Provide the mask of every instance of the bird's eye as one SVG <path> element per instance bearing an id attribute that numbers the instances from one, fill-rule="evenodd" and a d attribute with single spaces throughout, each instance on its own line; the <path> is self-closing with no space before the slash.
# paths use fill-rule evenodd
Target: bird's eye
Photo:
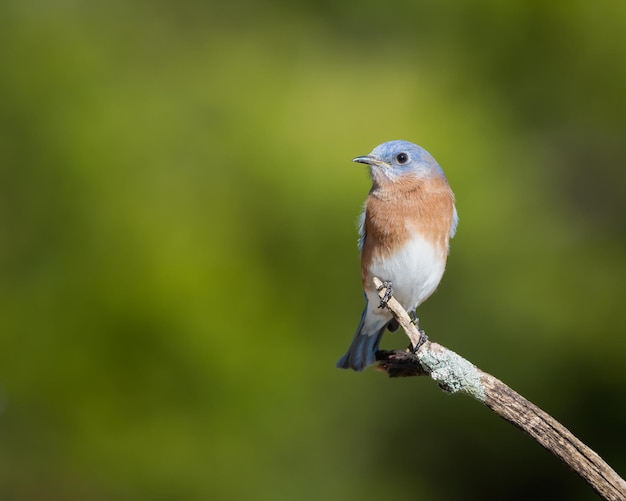
<path id="1" fill-rule="evenodd" d="M 399 164 L 405 164 L 409 159 L 408 155 L 405 153 L 401 153 L 396 156 L 396 159 Z"/>

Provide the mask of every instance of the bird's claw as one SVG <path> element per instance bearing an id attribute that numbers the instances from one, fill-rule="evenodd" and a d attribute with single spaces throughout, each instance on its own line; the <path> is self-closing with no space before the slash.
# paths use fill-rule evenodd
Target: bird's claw
<path id="1" fill-rule="evenodd" d="M 418 350 L 420 349 L 422 345 L 428 341 L 428 337 L 423 330 L 418 330 L 419 334 L 420 332 L 420 337 L 418 341 L 416 347 L 411 344 L 408 348 L 409 351 L 414 354 L 417 354 Z"/>
<path id="2" fill-rule="evenodd" d="M 385 308 L 388 302 L 393 295 L 392 282 L 388 281 L 384 281 L 376 290 L 380 292 L 382 289 L 386 289 L 386 290 L 383 296 L 380 300 L 379 308 Z"/>

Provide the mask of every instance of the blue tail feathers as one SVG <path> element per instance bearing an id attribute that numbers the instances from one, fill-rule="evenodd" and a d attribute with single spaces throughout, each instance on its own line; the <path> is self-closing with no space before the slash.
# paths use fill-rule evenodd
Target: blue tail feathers
<path id="1" fill-rule="evenodd" d="M 379 344 L 383 334 L 389 322 L 386 321 L 381 324 L 380 320 L 373 322 L 367 320 L 367 304 L 362 315 L 357 331 L 347 352 L 341 357 L 337 363 L 337 368 L 348 369 L 352 369 L 356 371 L 361 371 L 376 361 L 375 355 L 378 350 Z"/>

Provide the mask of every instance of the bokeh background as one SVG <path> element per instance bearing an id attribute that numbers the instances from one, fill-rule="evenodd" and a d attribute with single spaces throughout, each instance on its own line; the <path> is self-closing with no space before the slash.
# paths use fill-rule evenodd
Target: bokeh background
<path id="1" fill-rule="evenodd" d="M 387 139 L 408 139 L 428 148 L 444 168 L 455 191 L 461 220 L 445 277 L 437 293 L 420 310 L 421 323 L 430 336 L 500 378 L 558 419 L 620 472 L 626 475 L 626 42 L 625 2 L 459 1 L 155 1 L 5 0 L 0 6 L 0 490 L 2 500 L 166 500 L 595 499 L 587 485 L 533 441 L 470 398 L 444 395 L 427 379 L 390 380 L 372 369 L 359 374 L 333 368 L 351 339 L 362 309 L 355 221 L 370 184 L 365 168 L 349 161 Z M 406 346 L 402 334 L 387 335 L 384 348 Z"/>

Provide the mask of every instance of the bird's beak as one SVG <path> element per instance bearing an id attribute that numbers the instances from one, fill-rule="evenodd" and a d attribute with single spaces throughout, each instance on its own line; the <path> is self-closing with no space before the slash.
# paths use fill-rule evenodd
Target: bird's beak
<path id="1" fill-rule="evenodd" d="M 354 158 L 352 161 L 357 163 L 361 163 L 373 166 L 388 166 L 388 164 L 375 158 L 370 155 L 365 155 L 367 156 L 362 156 Z"/>
<path id="2" fill-rule="evenodd" d="M 361 156 L 354 158 L 352 161 L 357 163 L 370 164 L 373 159 L 369 156 Z"/>

